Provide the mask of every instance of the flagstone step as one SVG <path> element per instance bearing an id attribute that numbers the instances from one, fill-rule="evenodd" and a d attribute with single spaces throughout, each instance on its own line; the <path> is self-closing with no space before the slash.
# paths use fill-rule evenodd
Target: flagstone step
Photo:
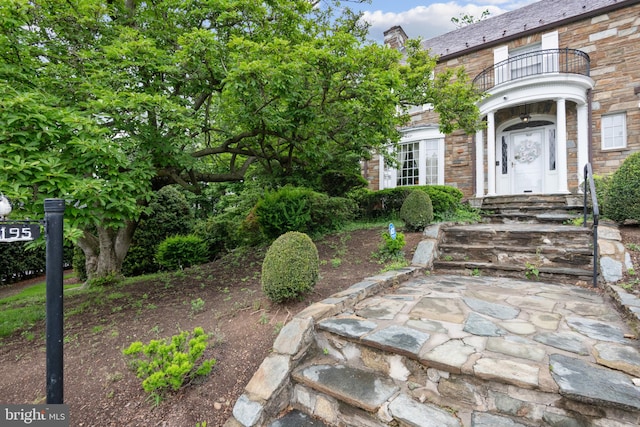
<path id="1" fill-rule="evenodd" d="M 530 246 L 535 253 L 535 248 L 540 247 L 575 248 L 589 248 L 592 243 L 592 232 L 586 228 L 574 226 L 538 224 L 472 224 L 470 225 L 458 225 L 443 227 L 444 235 L 440 243 L 444 244 L 473 245 L 483 244 L 521 247 Z"/>
<path id="2" fill-rule="evenodd" d="M 571 248 L 548 246 L 539 246 L 535 248 L 527 246 L 499 245 L 486 245 L 481 244 L 461 246 L 457 244 L 448 244 L 440 243 L 438 247 L 440 259 L 444 261 L 464 261 L 473 260 L 477 262 L 484 262 L 497 264 L 520 265 L 524 266 L 528 264 L 537 266 L 554 267 L 566 267 L 589 268 L 592 262 L 593 256 L 592 248 L 586 247 Z"/>
<path id="3" fill-rule="evenodd" d="M 577 284 L 592 283 L 593 279 L 593 270 L 588 268 L 577 268 L 536 266 L 500 264 L 483 262 L 465 261 L 449 261 L 435 260 L 433 263 L 433 274 L 449 274 L 467 276 L 489 276 L 532 280 L 533 281 L 548 281 L 567 284 Z"/>
<path id="4" fill-rule="evenodd" d="M 435 405 L 422 403 L 401 391 L 391 378 L 379 374 L 373 371 L 355 368 L 341 364 L 322 364 L 306 366 L 295 372 L 292 377 L 304 387 L 295 386 L 294 397 L 298 402 L 310 406 L 305 409 L 311 412 L 318 412 L 317 403 L 324 399 L 336 410 L 329 416 L 335 424 L 353 426 L 357 425 L 376 426 L 390 425 L 394 422 L 403 425 L 430 427 L 461 427 L 460 421 L 449 412 Z M 358 409 L 361 411 L 345 410 L 344 404 Z"/>

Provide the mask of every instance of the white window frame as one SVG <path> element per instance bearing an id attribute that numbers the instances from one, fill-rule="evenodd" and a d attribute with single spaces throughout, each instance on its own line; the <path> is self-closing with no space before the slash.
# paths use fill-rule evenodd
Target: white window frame
<path id="1" fill-rule="evenodd" d="M 615 113 L 613 114 L 606 114 L 601 117 L 601 146 L 602 150 L 617 150 L 626 148 L 627 144 L 626 113 Z M 621 123 L 615 124 L 616 119 L 621 120 Z"/>
<path id="2" fill-rule="evenodd" d="M 406 131 L 399 144 L 400 145 L 418 143 L 418 182 L 402 186 L 423 185 L 444 185 L 445 177 L 445 135 L 441 133 L 437 127 Z M 428 141 L 437 140 L 437 182 L 433 183 L 427 184 L 427 172 L 426 163 L 427 147 Z M 384 167 L 381 171 L 380 177 L 381 189 L 388 188 L 396 188 L 401 174 L 401 170 Z M 400 166 L 402 168 L 402 159 L 398 158 Z M 399 155 L 403 150 L 398 150 Z"/>

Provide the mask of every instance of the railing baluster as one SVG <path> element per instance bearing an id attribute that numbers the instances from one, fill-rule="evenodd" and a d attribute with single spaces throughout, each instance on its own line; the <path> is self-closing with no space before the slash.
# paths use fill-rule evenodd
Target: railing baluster
<path id="1" fill-rule="evenodd" d="M 598 264 L 598 234 L 599 212 L 599 208 L 591 164 L 587 163 L 584 168 L 584 190 L 583 213 L 583 226 L 587 228 L 587 220 L 588 204 L 587 195 L 589 191 L 591 193 L 591 197 L 593 217 L 593 286 L 597 288 Z"/>
<path id="2" fill-rule="evenodd" d="M 518 79 L 534 75 L 562 72 L 589 76 L 590 72 L 590 60 L 588 55 L 582 51 L 566 48 L 561 49 L 551 49 L 527 53 L 513 57 L 485 69 L 473 79 L 473 85 L 478 89 L 484 92 L 499 84 Z"/>

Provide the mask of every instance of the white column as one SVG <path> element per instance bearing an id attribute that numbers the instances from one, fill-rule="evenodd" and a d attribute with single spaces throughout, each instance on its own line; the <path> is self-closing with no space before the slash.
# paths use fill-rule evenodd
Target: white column
<path id="1" fill-rule="evenodd" d="M 585 165 L 588 161 L 588 108 L 587 104 L 582 104 L 577 106 L 577 173 L 578 183 L 582 183 L 584 176 L 584 169 Z M 580 189 L 583 188 L 581 184 Z"/>
<path id="2" fill-rule="evenodd" d="M 493 111 L 487 114 L 487 167 L 488 189 L 488 196 L 496 196 L 495 157 L 495 120 Z"/>
<path id="3" fill-rule="evenodd" d="M 557 149 L 558 185 L 558 193 L 569 193 L 567 183 L 567 141 L 566 118 L 566 103 L 565 99 L 557 99 Z"/>
<path id="4" fill-rule="evenodd" d="M 484 149 L 483 130 L 476 131 L 476 141 L 475 139 L 476 147 L 476 197 L 481 198 L 484 196 Z"/>

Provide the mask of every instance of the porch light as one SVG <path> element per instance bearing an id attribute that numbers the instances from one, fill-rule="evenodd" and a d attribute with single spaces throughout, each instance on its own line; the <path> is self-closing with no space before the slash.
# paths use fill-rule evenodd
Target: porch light
<path id="1" fill-rule="evenodd" d="M 522 122 L 527 123 L 531 118 L 530 113 L 529 115 L 527 111 L 527 107 L 526 105 L 524 106 L 525 110 L 523 114 L 522 112 L 519 116 Z"/>

